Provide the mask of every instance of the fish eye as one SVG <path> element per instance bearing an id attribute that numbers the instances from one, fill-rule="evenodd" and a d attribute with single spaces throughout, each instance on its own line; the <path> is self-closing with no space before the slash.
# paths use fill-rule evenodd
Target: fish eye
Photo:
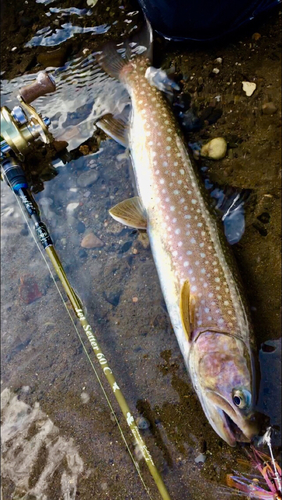
<path id="1" fill-rule="evenodd" d="M 235 389 L 232 394 L 232 398 L 234 405 L 241 409 L 245 409 L 250 406 L 251 400 L 251 394 L 248 390 L 244 389 Z"/>

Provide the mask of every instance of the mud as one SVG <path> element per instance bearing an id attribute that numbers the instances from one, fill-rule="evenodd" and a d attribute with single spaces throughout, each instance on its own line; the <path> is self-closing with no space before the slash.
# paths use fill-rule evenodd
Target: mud
<path id="1" fill-rule="evenodd" d="M 145 417 L 151 425 L 142 434 L 173 499 L 204 499 L 233 498 L 232 492 L 224 490 L 225 475 L 241 468 L 238 461 L 244 454 L 241 448 L 231 449 L 219 439 L 206 420 L 191 386 L 164 304 L 146 234 L 122 227 L 107 214 L 110 207 L 134 194 L 128 159 L 122 156 L 124 149 L 102 135 L 93 139 L 65 165 L 41 175 L 35 196 L 70 281 L 87 309 L 87 316 L 134 415 Z M 141 499 L 149 498 L 135 469 L 100 385 L 91 367 L 69 316 L 70 306 L 64 293 L 60 296 L 46 266 L 28 229 L 16 200 L 7 186 L 1 183 L 2 219 L 1 257 L 2 285 L 1 315 L 2 345 L 2 436 L 3 444 L 2 491 L 3 499 Z M 279 361 L 281 350 L 281 257 L 281 65 L 280 12 L 278 7 L 263 19 L 230 38 L 209 46 L 168 44 L 156 37 L 155 62 L 172 71 L 183 92 L 188 97 L 195 115 L 205 118 L 199 131 L 186 132 L 187 142 L 207 141 L 220 135 L 228 141 L 228 154 L 222 161 L 201 161 L 207 167 L 210 181 L 253 190 L 246 210 L 246 229 L 242 240 L 233 248 L 243 279 L 251 308 L 263 379 L 257 406 L 277 429 L 275 440 L 279 453 L 281 410 L 281 369 Z M 52 23 L 55 28 L 63 21 L 56 14 L 46 17 L 49 6 L 29 0 L 28 3 L 6 2 L 2 10 L 2 79 L 9 80 L 37 72 L 45 67 L 63 66 L 67 61 L 82 55 L 85 48 L 94 51 L 104 40 L 121 36 L 127 14 L 137 9 L 135 4 L 117 2 L 97 3 L 90 17 L 71 17 L 72 22 L 81 26 L 98 26 L 118 21 L 107 33 L 95 36 L 90 33 L 79 34 L 55 47 L 25 47 L 26 43 L 41 29 Z M 95 366 L 118 418 L 131 452 L 137 457 L 131 437 L 87 342 L 84 338 L 86 350 Z M 142 460 L 139 466 L 152 498 L 160 498 Z M 44 165 L 44 155 L 39 147 L 32 164 L 33 180 Z M 91 231 L 101 243 L 90 249 L 81 247 L 81 241 Z M 257 87 L 253 95 L 248 98 L 242 90 L 242 81 L 255 82 Z M 83 1 L 65 1 L 59 7 L 87 8 Z M 265 114 L 262 107 L 267 103 L 274 103 L 275 113 Z M 85 185 L 85 173 L 98 172 L 93 181 Z M 201 452 L 205 455 L 205 463 L 194 462 Z M 70 211 L 70 203 L 78 203 L 77 207 Z M 208 119 L 214 112 L 217 119 Z"/>

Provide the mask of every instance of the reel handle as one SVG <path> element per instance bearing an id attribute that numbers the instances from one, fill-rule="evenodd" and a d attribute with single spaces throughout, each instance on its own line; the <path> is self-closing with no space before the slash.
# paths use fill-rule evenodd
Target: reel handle
<path id="1" fill-rule="evenodd" d="M 48 93 L 54 92 L 56 89 L 55 81 L 53 77 L 42 71 L 37 76 L 36 81 L 22 88 L 19 92 L 19 96 L 20 100 L 22 100 L 27 104 L 32 102 L 39 97 L 44 95 Z"/>

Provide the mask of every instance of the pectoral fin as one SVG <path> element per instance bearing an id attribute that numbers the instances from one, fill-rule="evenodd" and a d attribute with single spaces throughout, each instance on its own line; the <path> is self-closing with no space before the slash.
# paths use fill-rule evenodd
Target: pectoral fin
<path id="1" fill-rule="evenodd" d="M 182 286 L 180 297 L 180 312 L 182 324 L 187 336 L 188 340 L 191 341 L 191 336 L 194 329 L 195 317 L 195 306 L 196 300 L 194 296 L 190 292 L 190 285 L 187 279 Z"/>
<path id="2" fill-rule="evenodd" d="M 94 124 L 104 131 L 108 135 L 121 145 L 126 148 L 128 147 L 128 124 L 123 120 L 118 118 L 114 118 L 112 114 L 106 114 Z"/>
<path id="3" fill-rule="evenodd" d="M 109 211 L 110 215 L 116 220 L 121 223 L 128 226 L 139 229 L 147 229 L 147 219 L 144 207 L 139 197 L 132 197 L 134 198 L 127 199 L 111 208 Z"/>

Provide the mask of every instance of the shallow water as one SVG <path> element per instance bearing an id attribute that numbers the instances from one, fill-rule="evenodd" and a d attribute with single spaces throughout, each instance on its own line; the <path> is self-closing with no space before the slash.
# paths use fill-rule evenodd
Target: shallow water
<path id="1" fill-rule="evenodd" d="M 102 137 L 99 149 L 63 165 L 57 163 L 57 176 L 44 183 L 44 190 L 35 195 L 69 279 L 86 308 L 89 321 L 135 417 L 145 416 L 151 426 L 141 432 L 173 499 L 233 498 L 230 491 L 224 491 L 225 475 L 238 467 L 237 459 L 243 455 L 241 449 L 231 449 L 216 436 L 206 420 L 191 387 L 164 304 L 146 235 L 121 226 L 108 215 L 108 208 L 134 194 L 129 162 L 122 147 Z M 13 193 L 2 183 L 1 203 L 2 313 L 2 456 L 3 498 L 74 499 L 144 499 L 149 497 L 138 475 L 99 382 L 87 358 L 69 314 L 70 309 L 64 293 L 60 296 L 49 270 L 32 237 Z M 271 417 L 270 423 L 278 428 L 281 419 L 279 399 L 281 385 L 280 366 L 281 351 L 279 307 L 280 267 L 280 204 L 277 177 L 278 139 L 278 113 L 272 117 L 253 114 L 253 108 L 259 109 L 266 94 L 276 101 L 280 87 L 269 58 L 262 62 L 263 44 L 249 54 L 247 48 L 253 35 L 249 32 L 229 45 L 212 49 L 169 51 L 165 56 L 190 83 L 202 76 L 206 85 L 204 94 L 198 93 L 199 107 L 221 92 L 225 122 L 205 128 L 202 139 L 220 134 L 230 136 L 241 122 L 243 145 L 233 149 L 235 155 L 228 162 L 209 165 L 212 176 L 239 186 L 255 189 L 256 199 L 246 216 L 246 233 L 235 250 L 244 278 L 253 313 L 258 348 L 262 374 L 259 409 Z M 51 118 L 53 135 L 59 140 L 68 140 L 70 152 L 91 137 L 95 118 L 111 110 L 119 113 L 128 104 L 128 96 L 119 84 L 104 77 L 93 65 L 92 35 L 85 32 L 75 36 L 75 43 L 83 47 L 87 36 L 89 51 L 85 54 L 78 50 L 59 68 L 48 68 L 56 74 L 57 90 L 54 94 L 40 98 L 34 104 L 37 110 Z M 240 93 L 239 86 L 232 94 L 227 83 L 237 60 L 250 75 L 266 79 L 258 95 L 251 105 Z M 35 67 L 31 73 L 19 76 L 15 73 L 2 81 L 3 103 L 12 108 L 19 87 L 33 80 L 39 68 Z M 138 461 L 138 455 L 113 396 L 109 391 L 87 341 L 82 337 L 134 456 Z M 226 62 L 221 82 L 210 81 L 205 67 L 220 54 Z M 110 25 L 109 33 L 114 36 L 113 19 L 117 20 L 117 8 L 111 18 L 107 13 L 85 17 L 86 27 Z M 140 462 L 142 476 L 154 499 L 159 496 L 144 464 Z M 81 248 L 81 241 L 89 231 L 97 237 L 95 249 Z M 277 34 L 267 22 L 261 29 L 267 47 Z M 271 217 L 269 227 L 258 218 L 266 211 Z M 31 170 L 41 169 L 38 152 Z M 263 168 L 262 160 L 272 154 L 268 169 Z M 204 463 L 195 461 L 202 452 L 206 458 Z M 135 18 L 120 11 L 123 20 Z M 23 46 L 34 38 L 28 33 Z M 270 152 L 266 150 L 264 139 L 271 145 Z M 40 20 L 36 33 L 44 28 Z M 49 13 L 48 1 L 42 7 Z M 133 6 L 126 6 L 128 12 L 134 12 Z M 70 43 L 63 37 L 59 44 Z M 46 16 L 46 28 L 51 17 Z M 281 443 L 277 432 L 276 443 Z"/>

